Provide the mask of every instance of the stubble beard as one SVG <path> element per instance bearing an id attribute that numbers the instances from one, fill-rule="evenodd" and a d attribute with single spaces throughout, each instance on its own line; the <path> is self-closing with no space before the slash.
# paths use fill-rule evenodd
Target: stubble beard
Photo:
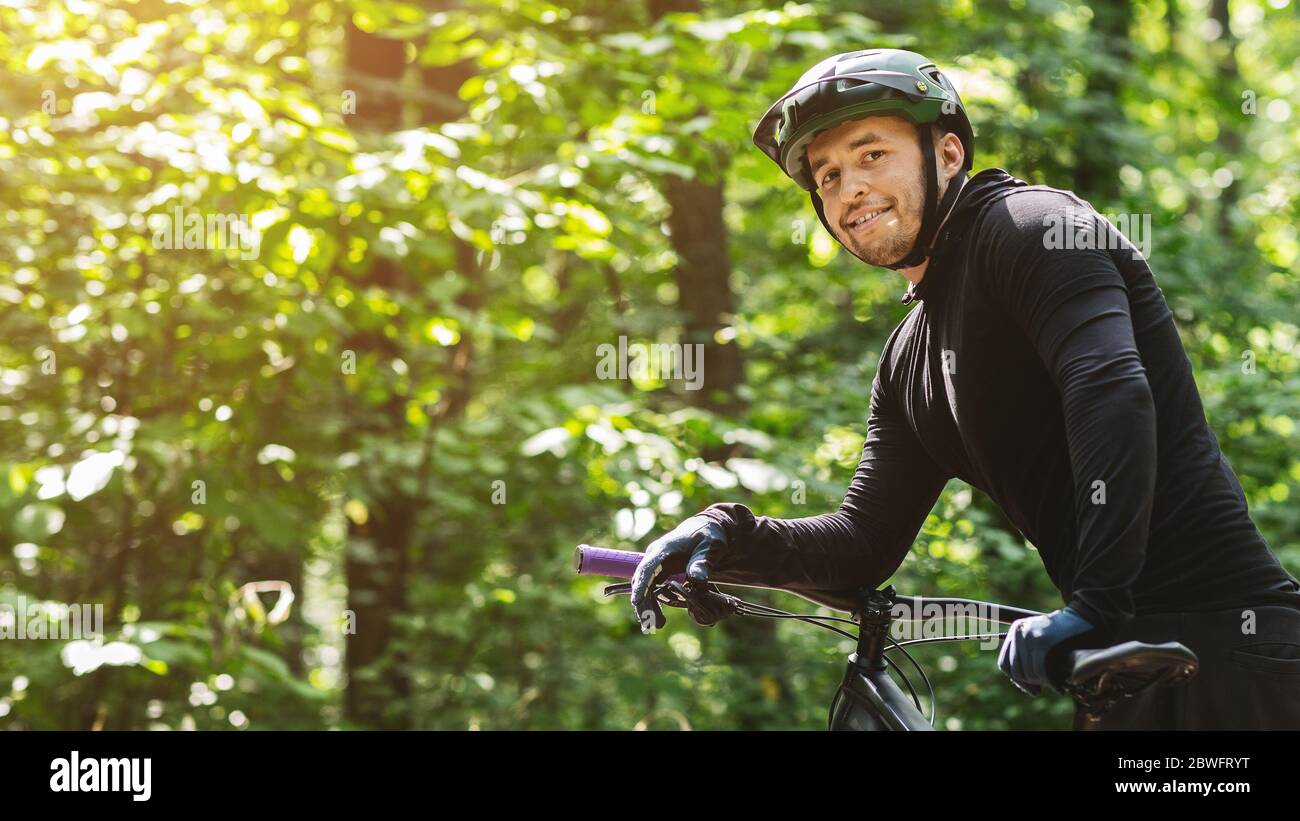
<path id="1" fill-rule="evenodd" d="M 904 198 L 895 201 L 893 215 L 901 221 L 904 213 L 913 218 L 900 229 L 886 236 L 880 237 L 868 243 L 850 235 L 841 238 L 842 243 L 854 256 L 871 265 L 883 267 L 896 264 L 907 256 L 913 247 L 919 234 L 919 203 L 923 201 L 924 193 L 922 185 L 918 179 Z"/>

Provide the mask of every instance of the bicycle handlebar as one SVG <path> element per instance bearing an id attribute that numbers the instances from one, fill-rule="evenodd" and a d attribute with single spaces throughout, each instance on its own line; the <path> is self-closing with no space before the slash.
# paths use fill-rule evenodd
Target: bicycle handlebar
<path id="1" fill-rule="evenodd" d="M 1179 683 L 1196 674 L 1198 663 L 1196 654 L 1181 644 L 1172 642 L 1156 645 L 1132 641 L 1110 647 L 1070 652 L 1066 691 L 1085 707 L 1088 720 L 1092 721 L 1119 698 L 1150 686 Z M 682 572 L 667 579 L 655 589 L 661 601 L 672 606 L 690 608 L 700 624 L 711 624 L 730 613 L 798 618 L 838 632 L 843 631 L 823 623 L 816 617 L 798 616 L 769 608 L 759 613 L 753 605 L 720 592 L 712 585 L 692 584 Z M 611 549 L 582 544 L 575 549 L 574 566 L 578 574 L 631 579 L 645 554 L 636 552 Z M 985 618 L 1006 624 L 1017 619 L 1041 614 L 1035 611 L 966 599 L 944 598 L 900 597 L 895 601 L 893 590 L 888 588 L 891 605 L 902 604 L 921 614 L 920 619 L 892 613 L 887 617 L 913 621 L 927 621 L 926 607 L 933 605 L 974 606 L 993 610 Z M 628 592 L 629 584 L 607 586 L 606 595 Z"/>
<path id="2" fill-rule="evenodd" d="M 616 578 L 631 579 L 643 557 L 641 553 L 604 548 L 582 544 L 576 548 L 574 556 L 574 565 L 576 573 L 584 575 L 596 575 Z"/>
<path id="3" fill-rule="evenodd" d="M 644 554 L 638 552 L 619 550 L 581 544 L 576 548 L 574 556 L 574 569 L 579 574 L 631 579 Z M 911 613 L 921 614 L 926 607 L 954 605 L 980 608 L 982 615 L 992 621 L 1008 624 L 1015 619 L 1041 615 L 1038 611 L 967 599 L 899 596 L 895 605 L 908 608 Z M 923 617 L 895 614 L 896 618 L 909 621 L 922 621 Z M 685 581 L 685 575 L 679 573 L 668 577 L 665 581 Z M 823 603 L 809 598 L 818 605 Z"/>

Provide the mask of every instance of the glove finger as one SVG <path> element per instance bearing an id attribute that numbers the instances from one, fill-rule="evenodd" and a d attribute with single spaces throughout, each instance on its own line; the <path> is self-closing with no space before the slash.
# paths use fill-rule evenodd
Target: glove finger
<path id="1" fill-rule="evenodd" d="M 1026 680 L 1040 683 L 1047 681 L 1044 662 L 1044 655 L 1040 648 L 1037 652 L 1026 654 L 1024 677 Z"/>
<path id="2" fill-rule="evenodd" d="M 1033 676 L 1033 661 L 1030 657 L 1034 654 L 1027 651 L 1025 646 L 1026 638 L 1032 626 L 1029 619 L 1021 619 L 1012 624 L 999 655 L 998 666 L 1010 679 L 1017 688 L 1028 695 L 1035 696 L 1040 695 L 1042 687 Z"/>
<path id="3" fill-rule="evenodd" d="M 692 554 L 687 566 L 686 575 L 695 581 L 704 582 L 708 581 L 711 568 L 710 545 L 706 543 L 696 548 Z"/>
<path id="4" fill-rule="evenodd" d="M 665 557 L 665 553 L 654 551 L 643 558 L 633 575 L 631 590 L 631 602 L 638 621 L 642 625 L 642 632 L 648 632 L 647 627 L 646 614 L 651 612 L 654 616 L 653 623 L 656 629 L 663 626 L 664 620 L 662 611 L 654 597 L 649 594 L 649 589 Z"/>
<path id="5" fill-rule="evenodd" d="M 720 619 L 719 614 L 709 607 L 694 603 L 688 603 L 688 610 L 693 620 L 697 625 L 705 627 L 710 627 L 716 624 Z"/>
<path id="6" fill-rule="evenodd" d="M 1023 647 L 1018 646 L 1013 649 L 1008 675 L 1014 680 L 1021 681 L 1028 681 L 1029 677 L 1026 675 L 1025 662 L 1026 651 Z"/>
<path id="7" fill-rule="evenodd" d="M 1017 641 L 1020 623 L 1016 621 L 1010 627 L 999 652 L 998 665 L 1002 672 L 1008 676 L 1012 676 L 1015 660 L 1018 655 Z"/>
<path id="8" fill-rule="evenodd" d="M 636 611 L 642 634 L 651 634 L 665 626 L 666 618 L 659 603 L 656 598 L 651 597 L 646 605 Z"/>
<path id="9" fill-rule="evenodd" d="M 653 545 L 651 551 L 646 554 L 635 570 L 631 582 L 631 598 L 635 606 L 641 603 L 647 598 L 649 587 L 667 555 L 663 552 L 654 550 Z"/>
<path id="10" fill-rule="evenodd" d="M 710 532 L 711 528 L 716 530 L 716 525 L 707 525 L 696 532 L 686 572 L 689 578 L 702 582 L 708 581 L 716 555 L 716 549 L 720 549 L 726 544 Z"/>
<path id="11" fill-rule="evenodd" d="M 1027 683 L 1034 681 L 1031 668 L 1032 660 L 1027 636 L 1030 628 L 1028 622 L 1016 622 L 1015 641 L 1011 657 L 1009 675 L 1015 680 Z"/>

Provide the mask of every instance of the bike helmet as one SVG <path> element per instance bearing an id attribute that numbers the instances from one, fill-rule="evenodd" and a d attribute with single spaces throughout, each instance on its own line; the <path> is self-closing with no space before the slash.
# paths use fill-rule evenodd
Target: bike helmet
<path id="1" fill-rule="evenodd" d="M 887 266 L 895 270 L 915 266 L 930 255 L 942 212 L 947 212 L 962 186 L 949 185 L 942 203 L 937 202 L 938 184 L 929 125 L 935 123 L 957 134 L 966 152 L 962 177 L 971 169 L 974 155 L 974 133 L 963 104 L 955 88 L 931 60 L 914 52 L 895 49 L 875 49 L 842 53 L 826 59 L 805 72 L 793 88 L 773 104 L 759 122 L 752 138 L 756 146 L 781 167 L 784 173 L 810 193 L 814 208 L 830 235 L 836 236 L 828 223 L 806 157 L 807 148 L 817 134 L 851 120 L 872 116 L 897 115 L 916 123 L 926 173 L 926 194 L 921 230 L 911 251 L 900 262 Z"/>

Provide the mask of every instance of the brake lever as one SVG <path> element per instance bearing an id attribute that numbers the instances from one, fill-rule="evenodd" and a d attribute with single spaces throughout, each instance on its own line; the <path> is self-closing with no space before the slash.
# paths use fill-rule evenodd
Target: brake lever
<path id="1" fill-rule="evenodd" d="M 683 582 L 676 580 L 672 580 L 653 587 L 651 593 L 660 603 L 674 607 L 686 607 L 687 597 L 695 591 L 683 590 Z M 609 597 L 631 593 L 632 583 L 619 583 L 607 585 L 603 588 L 602 596 Z"/>
<path id="2" fill-rule="evenodd" d="M 692 599 L 698 592 L 695 588 L 695 583 L 688 581 L 671 580 L 659 586 L 654 590 L 654 594 L 662 604 L 672 607 L 687 609 Z"/>
<path id="3" fill-rule="evenodd" d="M 728 616 L 739 612 L 741 600 L 721 592 L 715 585 L 688 580 L 682 581 L 671 581 L 663 587 L 668 587 L 673 601 L 666 600 L 661 590 L 660 600 L 672 606 L 683 607 L 687 609 L 696 623 L 702 626 L 712 626 Z"/>
<path id="4" fill-rule="evenodd" d="M 618 583 L 606 585 L 603 589 L 602 594 L 605 597 L 627 594 L 631 594 L 632 586 L 631 582 Z M 657 595 L 660 590 L 673 582 L 682 582 L 687 580 L 685 574 L 678 573 L 670 577 L 664 582 L 652 589 L 652 595 Z"/>
<path id="5" fill-rule="evenodd" d="M 722 592 L 714 585 L 695 581 L 684 577 L 674 577 L 652 589 L 651 594 L 660 603 L 666 606 L 687 609 L 695 621 L 702 626 L 710 626 L 739 610 L 740 600 Z M 631 583 L 619 583 L 605 586 L 602 593 L 605 597 L 631 593 Z"/>

